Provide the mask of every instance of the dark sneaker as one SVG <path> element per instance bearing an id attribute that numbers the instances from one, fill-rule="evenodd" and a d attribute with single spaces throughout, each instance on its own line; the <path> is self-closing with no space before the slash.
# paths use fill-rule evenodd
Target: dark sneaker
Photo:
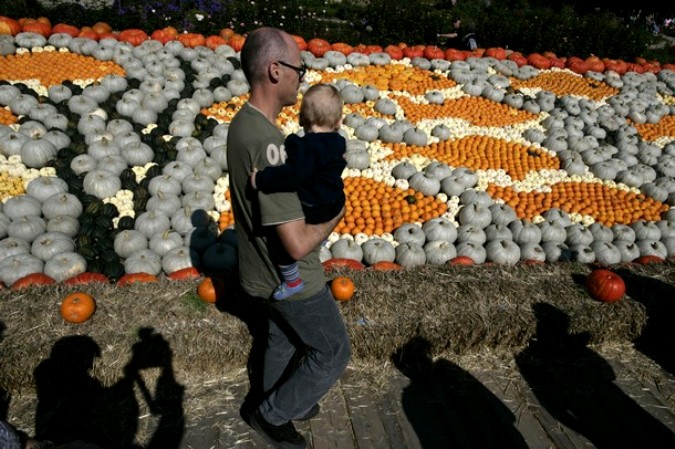
<path id="1" fill-rule="evenodd" d="M 315 417 L 319 414 L 320 410 L 320 408 L 319 404 L 315 404 L 306 414 L 301 417 L 294 419 L 297 421 L 307 421 Z"/>
<path id="2" fill-rule="evenodd" d="M 307 449 L 306 439 L 298 432 L 290 421 L 280 426 L 276 426 L 269 423 L 264 419 L 259 410 L 256 410 L 250 417 L 250 424 L 253 429 L 268 442 L 278 449 Z"/>

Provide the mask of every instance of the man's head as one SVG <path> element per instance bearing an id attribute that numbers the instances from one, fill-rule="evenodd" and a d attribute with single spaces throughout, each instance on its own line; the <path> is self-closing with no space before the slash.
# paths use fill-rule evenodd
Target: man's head
<path id="1" fill-rule="evenodd" d="M 301 60 L 299 49 L 295 41 L 287 32 L 271 27 L 264 27 L 255 30 L 248 35 L 240 54 L 242 69 L 254 93 L 256 89 L 274 89 L 283 104 L 294 104 L 297 98 L 297 91 L 301 78 L 304 73 L 304 66 Z"/>
<path id="2" fill-rule="evenodd" d="M 309 130 L 314 126 L 326 129 L 337 130 L 340 126 L 343 114 L 343 102 L 337 89 L 333 86 L 329 84 L 318 84 L 310 87 L 305 93 L 302 100 L 299 118 L 299 123 L 305 130 Z"/>

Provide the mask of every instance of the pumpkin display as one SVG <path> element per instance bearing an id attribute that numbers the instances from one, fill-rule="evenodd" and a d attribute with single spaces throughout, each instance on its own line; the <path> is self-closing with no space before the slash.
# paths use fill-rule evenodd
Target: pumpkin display
<path id="1" fill-rule="evenodd" d="M 330 289 L 333 296 L 337 301 L 347 301 L 351 300 L 355 292 L 355 285 L 353 281 L 350 277 L 346 276 L 339 276 L 330 281 Z"/>
<path id="2" fill-rule="evenodd" d="M 344 179 L 347 212 L 322 250 L 323 267 L 359 269 L 390 263 L 408 267 L 449 262 L 456 255 L 511 265 L 520 260 L 594 261 L 608 265 L 642 256 L 673 257 L 675 147 L 672 143 L 672 75 L 654 62 L 638 61 L 627 65 L 594 56 L 561 58 L 551 53 L 524 55 L 495 47 L 471 53 L 420 45 L 350 45 L 294 36 L 309 72 L 299 91 L 316 82 L 335 83 L 345 103 L 345 123 L 349 128 Z M 12 127 L 0 125 L 0 152 L 3 157 L 2 181 L 13 178 L 12 187 L 3 199 L 0 234 L 10 245 L 0 263 L 2 279 L 48 271 L 65 283 L 78 271 L 110 269 L 103 277 L 114 280 L 138 270 L 155 275 L 185 272 L 198 277 L 198 269 L 214 269 L 227 247 L 214 243 L 216 234 L 200 231 L 193 221 L 195 210 L 203 210 L 222 230 L 234 224 L 227 169 L 227 124 L 248 98 L 250 89 L 237 58 L 246 37 L 226 28 L 213 37 L 168 27 L 151 33 L 136 28 L 115 33 L 107 22 L 81 28 L 40 18 L 17 21 L 0 16 L 0 32 L 12 48 L 1 61 L 4 85 L 0 87 L 0 122 L 13 117 Z M 285 133 L 298 131 L 298 104 L 285 107 L 278 124 Z M 27 89 L 22 80 L 35 80 L 38 87 Z M 56 252 L 69 256 L 53 261 Z"/>
<path id="3" fill-rule="evenodd" d="M 80 291 L 76 291 L 65 296 L 62 301 L 60 307 L 60 315 L 67 323 L 79 324 L 83 323 L 90 319 L 94 314 L 96 310 L 96 301 L 90 294 Z"/>
<path id="4" fill-rule="evenodd" d="M 607 269 L 595 269 L 585 278 L 585 286 L 592 298 L 602 302 L 615 302 L 621 300 L 625 294 L 626 288 L 624 280 L 616 273 Z"/>

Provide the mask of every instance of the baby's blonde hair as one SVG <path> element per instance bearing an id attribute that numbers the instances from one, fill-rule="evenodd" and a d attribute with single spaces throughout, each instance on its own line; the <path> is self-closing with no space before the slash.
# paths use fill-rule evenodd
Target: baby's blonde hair
<path id="1" fill-rule="evenodd" d="M 299 124 L 304 128 L 309 128 L 313 125 L 332 128 L 336 130 L 339 128 L 343 113 L 343 102 L 337 88 L 329 84 L 319 84 L 311 86 L 304 94 L 299 115 Z"/>

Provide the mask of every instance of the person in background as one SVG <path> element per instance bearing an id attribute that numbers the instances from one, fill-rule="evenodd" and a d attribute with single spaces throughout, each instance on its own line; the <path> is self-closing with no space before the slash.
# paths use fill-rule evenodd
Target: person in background
<path id="1" fill-rule="evenodd" d="M 305 216 L 306 223 L 317 224 L 330 221 L 341 211 L 345 204 L 344 186 L 341 175 L 346 165 L 345 157 L 346 141 L 338 132 L 342 122 L 343 104 L 339 91 L 333 86 L 328 84 L 318 84 L 310 87 L 304 94 L 298 119 L 306 134 L 301 137 L 293 133 L 287 137 L 284 144 L 288 160 L 282 165 L 268 167 L 261 171 L 254 170 L 251 179 L 252 187 L 266 194 L 297 191 Z M 284 280 L 275 290 L 273 295 L 275 300 L 282 300 L 301 291 L 304 286 L 296 261 L 289 257 L 283 248 L 279 248 L 277 264 Z"/>
<path id="2" fill-rule="evenodd" d="M 296 104 L 299 86 L 305 71 L 296 41 L 287 33 L 275 28 L 263 27 L 250 32 L 240 53 L 241 65 L 250 87 L 249 101 L 243 105 L 231 122 L 228 133 L 228 167 L 238 246 L 240 284 L 244 292 L 254 301 L 263 306 L 267 321 L 266 342 L 262 371 L 262 398 L 249 395 L 240 410 L 243 419 L 268 442 L 276 448 L 304 449 L 308 446 L 305 439 L 295 428 L 291 420 L 308 420 L 320 413 L 318 402 L 341 377 L 351 357 L 350 341 L 340 312 L 327 284 L 319 256 L 321 243 L 327 238 L 344 214 L 344 208 L 330 221 L 318 224 L 307 224 L 297 192 L 280 192 L 269 194 L 253 191 L 249 178 L 254 169 L 285 163 L 284 138 L 275 124 L 282 107 Z M 271 238 L 278 238 L 289 256 L 298 261 L 299 271 L 304 283 L 303 290 L 284 301 L 269 300 L 281 280 L 271 257 L 268 243 Z"/>

